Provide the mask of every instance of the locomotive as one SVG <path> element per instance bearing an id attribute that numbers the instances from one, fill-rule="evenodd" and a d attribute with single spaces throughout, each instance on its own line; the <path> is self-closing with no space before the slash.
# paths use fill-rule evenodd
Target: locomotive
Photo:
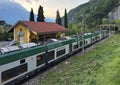
<path id="1" fill-rule="evenodd" d="M 34 43 L 22 44 L 18 46 L 12 45 L 14 46 L 8 46 L 0 48 L 0 85 L 12 85 L 21 80 L 29 76 L 35 72 L 35 71 L 39 70 L 43 67 L 44 67 L 48 64 L 50 64 L 54 62 L 62 59 L 69 55 L 69 56 L 76 52 L 76 51 L 80 50 L 84 47 L 85 48 L 109 36 L 109 32 L 107 30 L 103 30 L 101 31 L 97 31 L 93 33 L 86 33 L 82 36 L 78 35 L 77 36 L 65 37 L 63 39 L 55 40 L 57 39 L 52 39 L 44 44 L 38 44 Z"/>

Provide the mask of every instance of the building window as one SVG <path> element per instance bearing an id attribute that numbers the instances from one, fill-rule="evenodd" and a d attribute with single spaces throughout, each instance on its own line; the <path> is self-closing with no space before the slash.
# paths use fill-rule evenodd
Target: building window
<path id="1" fill-rule="evenodd" d="M 22 31 L 22 28 L 20 28 L 20 31 Z"/>
<path id="2" fill-rule="evenodd" d="M 18 36 L 21 37 L 25 36 L 24 35 L 24 32 L 23 32 L 21 27 L 19 33 L 18 31 Z"/>

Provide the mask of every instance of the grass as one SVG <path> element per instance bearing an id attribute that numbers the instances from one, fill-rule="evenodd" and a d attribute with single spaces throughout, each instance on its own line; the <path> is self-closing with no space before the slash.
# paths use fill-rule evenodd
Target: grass
<path id="1" fill-rule="evenodd" d="M 84 55 L 80 55 L 74 56 L 69 59 L 65 62 L 61 62 L 60 64 L 49 70 L 43 74 L 42 74 L 38 83 L 38 85 L 120 85 L 120 34 L 116 34 L 114 35 L 106 41 L 102 43 L 101 43 L 91 50 Z"/>

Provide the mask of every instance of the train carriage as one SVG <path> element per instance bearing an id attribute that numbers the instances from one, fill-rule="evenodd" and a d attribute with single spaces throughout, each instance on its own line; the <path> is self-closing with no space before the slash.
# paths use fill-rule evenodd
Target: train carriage
<path id="1" fill-rule="evenodd" d="M 19 77 L 27 73 L 28 72 L 33 71 L 31 70 L 35 69 L 36 63 L 36 56 L 43 52 L 45 52 L 45 48 L 43 46 L 39 46 L 37 47 L 31 48 L 22 50 L 9 53 L 5 54 L 0 56 L 0 68 L 1 78 L 1 82 L 5 82 L 3 84 L 15 79 L 18 77 Z M 15 70 L 17 71 L 14 71 Z"/>

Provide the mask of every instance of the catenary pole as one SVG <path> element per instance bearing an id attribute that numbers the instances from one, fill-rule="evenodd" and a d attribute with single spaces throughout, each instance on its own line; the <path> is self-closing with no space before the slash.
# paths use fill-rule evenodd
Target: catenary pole
<path id="1" fill-rule="evenodd" d="M 82 19 L 82 51 L 84 55 L 84 19 Z"/>

